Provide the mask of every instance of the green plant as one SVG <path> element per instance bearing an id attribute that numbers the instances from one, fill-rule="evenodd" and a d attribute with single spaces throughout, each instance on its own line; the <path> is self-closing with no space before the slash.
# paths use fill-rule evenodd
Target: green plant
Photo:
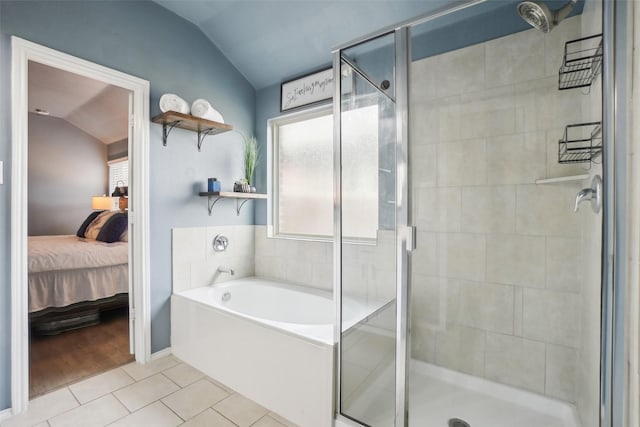
<path id="1" fill-rule="evenodd" d="M 244 145 L 244 177 L 247 183 L 252 183 L 257 163 L 259 156 L 259 148 L 257 140 L 254 136 L 248 138 L 244 137 L 243 139 Z"/>

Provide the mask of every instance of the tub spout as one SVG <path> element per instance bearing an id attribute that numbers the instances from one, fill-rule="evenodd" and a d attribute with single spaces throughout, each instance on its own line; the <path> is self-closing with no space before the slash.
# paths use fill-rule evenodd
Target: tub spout
<path id="1" fill-rule="evenodd" d="M 234 271 L 233 269 L 221 266 L 219 266 L 217 270 L 220 273 L 227 273 L 231 276 L 233 276 L 235 272 Z"/>

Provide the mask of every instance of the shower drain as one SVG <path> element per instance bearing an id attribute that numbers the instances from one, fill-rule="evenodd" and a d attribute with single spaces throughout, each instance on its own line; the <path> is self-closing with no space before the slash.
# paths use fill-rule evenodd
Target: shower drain
<path id="1" fill-rule="evenodd" d="M 448 422 L 448 427 L 470 427 L 470 424 L 465 421 L 461 419 L 455 418 L 450 418 Z"/>

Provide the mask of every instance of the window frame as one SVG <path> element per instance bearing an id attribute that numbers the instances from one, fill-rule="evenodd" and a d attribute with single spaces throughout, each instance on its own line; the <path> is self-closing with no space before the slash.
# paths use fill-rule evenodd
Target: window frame
<path id="1" fill-rule="evenodd" d="M 279 197 L 278 191 L 279 187 L 278 161 L 279 157 L 278 131 L 280 126 L 333 114 L 333 103 L 325 103 L 325 104 L 297 111 L 267 120 L 267 226 L 267 237 L 272 238 L 306 241 L 323 242 L 333 242 L 334 234 L 324 236 L 320 235 L 283 233 L 278 229 L 279 221 L 278 203 Z M 377 235 L 380 230 L 378 225 L 375 237 L 343 237 L 343 243 L 362 245 L 375 245 L 378 239 Z M 335 199 L 331 202 L 335 206 Z"/>
<path id="2" fill-rule="evenodd" d="M 333 103 L 327 103 L 314 107 L 301 110 L 267 120 L 267 148 L 267 190 L 268 196 L 267 200 L 268 204 L 267 215 L 267 236 L 271 238 L 277 238 L 308 241 L 329 242 L 333 242 L 333 235 L 321 236 L 322 235 L 300 234 L 283 233 L 278 229 L 279 207 L 279 196 L 278 192 L 279 186 L 279 175 L 275 172 L 279 170 L 277 164 L 279 157 L 278 131 L 280 126 L 333 114 Z"/>

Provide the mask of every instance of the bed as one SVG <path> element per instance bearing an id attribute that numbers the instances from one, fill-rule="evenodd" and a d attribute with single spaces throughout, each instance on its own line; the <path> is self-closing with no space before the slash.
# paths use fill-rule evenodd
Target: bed
<path id="1" fill-rule="evenodd" d="M 126 213 L 104 211 L 91 214 L 79 229 L 77 235 L 35 236 L 28 237 L 28 268 L 29 314 L 32 334 L 55 334 L 67 330 L 99 323 L 100 312 L 128 305 L 128 244 L 126 236 Z M 105 226 L 105 231 L 100 234 Z"/>

